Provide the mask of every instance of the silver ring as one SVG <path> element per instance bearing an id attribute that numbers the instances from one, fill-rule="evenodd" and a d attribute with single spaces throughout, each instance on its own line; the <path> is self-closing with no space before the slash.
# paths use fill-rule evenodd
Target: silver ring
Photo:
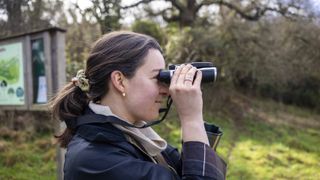
<path id="1" fill-rule="evenodd" d="M 185 81 L 189 81 L 193 82 L 193 76 L 188 75 L 185 77 Z"/>

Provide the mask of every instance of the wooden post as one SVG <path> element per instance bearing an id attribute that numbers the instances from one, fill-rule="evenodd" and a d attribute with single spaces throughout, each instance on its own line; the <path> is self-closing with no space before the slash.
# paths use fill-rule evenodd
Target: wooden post
<path id="1" fill-rule="evenodd" d="M 32 52 L 31 41 L 37 39 L 43 39 L 44 47 L 45 69 L 46 89 L 47 99 L 49 99 L 65 84 L 66 80 L 66 71 L 65 48 L 65 34 L 66 30 L 56 27 L 51 27 L 53 28 L 48 28 L 7 37 L 0 39 L 0 45 L 4 45 L 12 43 L 22 43 L 23 55 L 23 71 L 24 85 L 25 95 L 24 104 L 14 105 L 0 104 L 0 110 L 5 110 L 14 111 L 18 110 L 31 111 L 45 111 L 46 114 L 48 109 L 46 103 L 40 102 L 43 104 L 38 104 L 34 102 L 34 96 L 37 95 L 33 93 L 34 87 L 33 78 Z M 63 169 L 64 157 L 65 151 L 58 147 L 57 148 L 57 176 L 59 180 L 63 180 Z M 59 134 L 64 127 L 64 123 L 55 122 L 55 133 Z"/>
<path id="2" fill-rule="evenodd" d="M 52 41 L 51 40 L 52 66 L 52 72 L 51 76 L 53 81 L 52 83 L 53 87 L 52 90 L 49 95 L 57 93 L 59 89 L 60 89 L 65 85 L 66 81 L 66 72 L 65 51 L 65 34 L 58 31 L 55 31 L 51 33 L 51 37 Z M 65 150 L 57 146 L 57 174 L 58 180 L 63 180 L 63 169 Z M 56 134 L 60 134 L 64 129 L 65 124 L 63 123 L 56 122 Z"/>

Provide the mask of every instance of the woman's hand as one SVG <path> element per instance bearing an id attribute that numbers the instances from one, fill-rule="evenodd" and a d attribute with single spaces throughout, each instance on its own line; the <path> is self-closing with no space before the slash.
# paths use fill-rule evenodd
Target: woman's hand
<path id="1" fill-rule="evenodd" d="M 183 141 L 199 141 L 208 144 L 208 141 L 204 127 L 203 120 L 203 101 L 202 97 L 201 86 L 202 72 L 197 70 L 196 68 L 189 64 L 185 65 L 181 65 L 178 67 L 173 75 L 169 89 L 170 94 L 174 103 L 181 122 Z"/>
<path id="2" fill-rule="evenodd" d="M 195 118 L 203 117 L 202 116 L 203 103 L 202 96 L 201 87 L 200 87 L 202 76 L 201 71 L 197 72 L 196 68 L 189 64 L 185 65 L 183 64 L 177 68 L 173 75 L 169 89 L 170 94 L 176 107 L 180 120 L 188 120 L 192 121 L 194 117 Z M 194 81 L 195 74 L 196 77 Z"/>

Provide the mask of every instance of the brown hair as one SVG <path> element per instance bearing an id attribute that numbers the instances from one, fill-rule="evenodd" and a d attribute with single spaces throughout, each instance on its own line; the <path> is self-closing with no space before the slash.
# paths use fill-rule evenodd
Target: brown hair
<path id="1" fill-rule="evenodd" d="M 74 121 L 77 117 L 82 115 L 87 107 L 90 100 L 91 101 L 96 102 L 101 100 L 108 92 L 108 83 L 110 79 L 110 75 L 113 71 L 118 70 L 122 72 L 127 78 L 133 77 L 138 67 L 144 64 L 143 58 L 147 55 L 149 49 L 156 49 L 162 52 L 160 46 L 156 40 L 149 36 L 132 32 L 118 31 L 106 34 L 94 43 L 92 49 L 86 62 L 85 76 L 89 81 L 90 88 L 88 92 L 84 92 L 78 87 L 71 82 L 64 86 L 49 102 L 53 117 L 65 122 L 67 126 L 66 130 L 61 135 L 56 136 L 61 147 L 66 147 L 75 133 L 75 129 L 67 125 L 72 121 Z"/>

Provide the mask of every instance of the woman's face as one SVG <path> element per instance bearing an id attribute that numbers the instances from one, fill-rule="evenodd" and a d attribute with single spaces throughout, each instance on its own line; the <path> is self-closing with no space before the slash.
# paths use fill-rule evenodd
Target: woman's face
<path id="1" fill-rule="evenodd" d="M 154 49 L 150 49 L 147 55 L 144 59 L 144 64 L 138 68 L 135 74 L 132 78 L 128 80 L 127 86 L 125 90 L 126 95 L 125 100 L 127 111 L 127 117 L 134 121 L 144 120 L 145 121 L 156 120 L 159 115 L 159 110 L 165 99 L 168 95 L 168 87 L 157 80 L 157 76 L 160 70 L 165 68 L 165 62 L 163 57 L 159 50 Z"/>

